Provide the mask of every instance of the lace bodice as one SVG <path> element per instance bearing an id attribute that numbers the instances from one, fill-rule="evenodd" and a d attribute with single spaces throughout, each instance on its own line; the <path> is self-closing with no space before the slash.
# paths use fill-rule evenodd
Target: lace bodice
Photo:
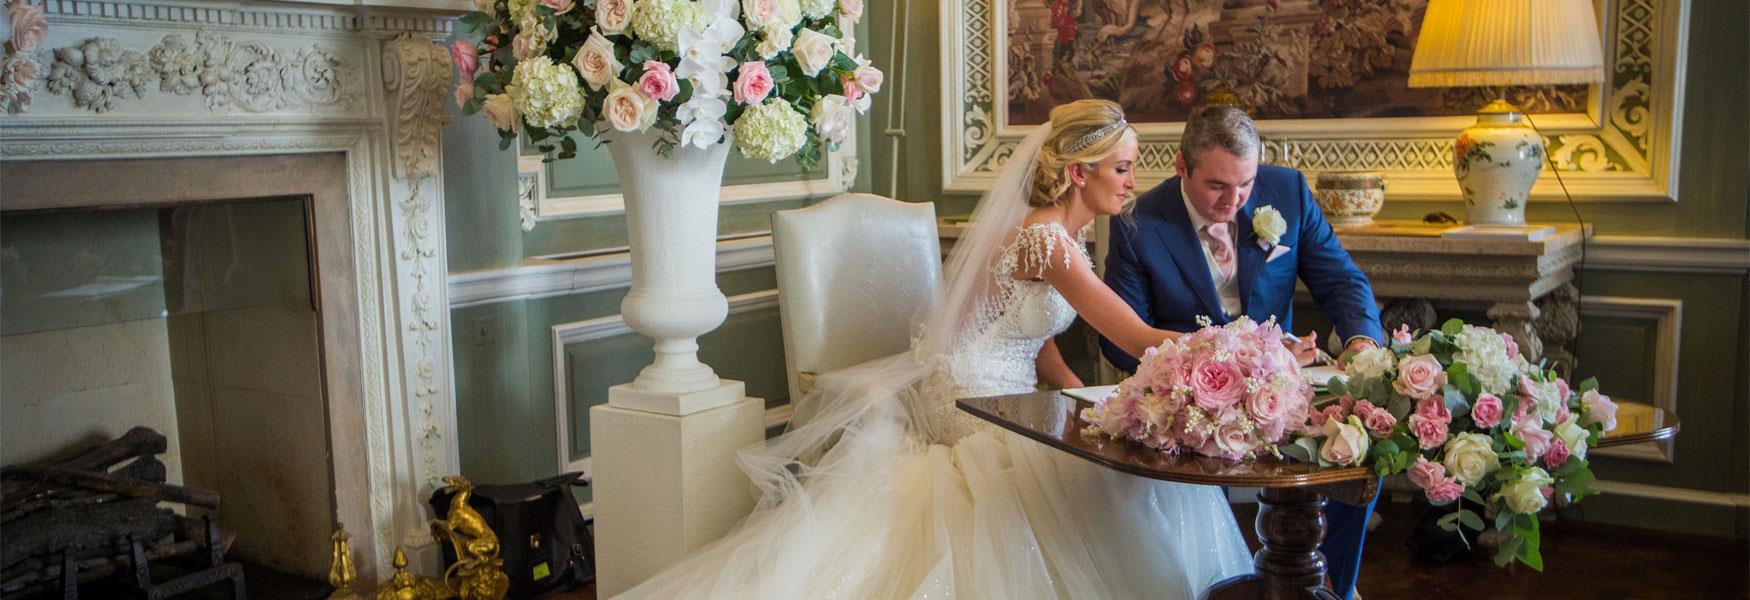
<path id="1" fill-rule="evenodd" d="M 952 403 L 959 398 L 1030 392 L 1037 386 L 1036 358 L 1045 341 L 1068 328 L 1076 316 L 1072 307 L 1049 283 L 1038 277 L 1052 261 L 1061 261 L 1066 267 L 1074 260 L 1090 261 L 1083 251 L 1083 240 L 1056 223 L 1041 223 L 1024 227 L 994 267 L 999 291 L 979 311 L 982 315 L 943 359 L 936 375 L 939 391 L 931 401 L 929 421 L 935 440 L 953 441 L 982 427 L 987 423 L 958 410 Z M 1015 273 L 1034 275 L 1016 279 Z"/>

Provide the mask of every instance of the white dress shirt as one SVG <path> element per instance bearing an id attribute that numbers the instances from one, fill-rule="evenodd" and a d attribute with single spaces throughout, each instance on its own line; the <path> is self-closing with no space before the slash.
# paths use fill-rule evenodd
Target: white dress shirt
<path id="1" fill-rule="evenodd" d="M 1180 190 L 1181 200 L 1184 204 L 1193 225 L 1194 232 L 1202 249 L 1211 277 L 1216 289 L 1222 309 L 1230 319 L 1243 313 L 1239 286 L 1237 280 L 1239 276 L 1238 265 L 1238 248 L 1239 232 L 1230 226 L 1230 237 L 1235 246 L 1233 250 L 1235 265 L 1234 276 L 1230 278 L 1223 275 L 1218 262 L 1212 253 L 1208 239 L 1203 233 L 1203 227 L 1211 222 L 1203 218 Z"/>

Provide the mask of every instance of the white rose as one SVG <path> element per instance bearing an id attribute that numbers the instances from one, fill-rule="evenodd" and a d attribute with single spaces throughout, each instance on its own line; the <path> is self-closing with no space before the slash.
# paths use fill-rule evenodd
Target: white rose
<path id="1" fill-rule="evenodd" d="M 800 4 L 800 0 L 777 0 L 777 6 L 778 10 L 777 15 L 778 20 L 777 24 L 786 28 L 793 29 L 802 21 L 802 13 Z"/>
<path id="2" fill-rule="evenodd" d="M 1484 477 L 1499 468 L 1499 456 L 1493 451 L 1489 436 L 1475 433 L 1460 433 L 1452 438 L 1445 447 L 1445 455 L 1443 463 L 1456 479 L 1468 486 L 1474 486 Z"/>
<path id="3" fill-rule="evenodd" d="M 780 24 L 779 13 L 779 0 L 742 0 L 742 9 L 747 23 L 755 27 L 763 27 Z"/>
<path id="4" fill-rule="evenodd" d="M 635 87 L 616 80 L 611 83 L 611 91 L 604 102 L 602 110 L 609 124 L 617 130 L 624 132 L 641 132 L 649 128 L 656 120 L 660 106 L 659 101 L 643 96 Z"/>
<path id="5" fill-rule="evenodd" d="M 833 144 L 841 144 L 848 138 L 854 126 L 854 113 L 843 95 L 829 94 L 820 98 L 813 107 L 811 117 L 816 130 L 822 138 Z"/>
<path id="6" fill-rule="evenodd" d="M 830 64 L 837 51 L 836 39 L 811 29 L 804 29 L 797 35 L 791 50 L 806 77 L 815 77 Z"/>
<path id="7" fill-rule="evenodd" d="M 1345 423 L 1332 418 L 1324 424 L 1323 434 L 1328 437 L 1320 449 L 1320 456 L 1323 460 L 1341 466 L 1358 465 L 1364 460 L 1370 447 L 1370 440 L 1358 418 L 1352 415 Z"/>
<path id="8" fill-rule="evenodd" d="M 1273 206 L 1262 206 L 1255 211 L 1253 217 L 1253 230 L 1259 237 L 1272 245 L 1278 244 L 1287 228 L 1287 224 L 1285 220 Z"/>
<path id="9" fill-rule="evenodd" d="M 596 7 L 596 23 L 602 33 L 609 34 L 621 34 L 629 24 L 633 13 L 635 0 L 597 0 Z"/>
<path id="10" fill-rule="evenodd" d="M 623 66 L 615 57 L 613 44 L 598 31 L 593 31 L 573 59 L 573 65 L 591 89 L 601 89 L 607 86 L 610 81 L 616 81 Z"/>
<path id="11" fill-rule="evenodd" d="M 485 97 L 482 107 L 482 111 L 490 123 L 499 130 L 510 131 L 514 129 L 518 115 L 513 102 L 508 94 L 490 94 Z"/>
<path id="12" fill-rule="evenodd" d="M 794 36 L 792 31 L 788 28 L 777 26 L 768 26 L 763 29 L 763 39 L 755 48 L 761 59 L 768 61 L 790 47 Z"/>
<path id="13" fill-rule="evenodd" d="M 1390 349 L 1373 346 L 1354 355 L 1345 370 L 1353 378 L 1377 379 L 1383 377 L 1394 368 L 1396 357 Z"/>
<path id="14" fill-rule="evenodd" d="M 834 9 L 836 4 L 836 0 L 801 0 L 800 4 L 800 8 L 803 15 L 812 19 L 816 19 L 824 17 L 831 13 Z"/>
<path id="15" fill-rule="evenodd" d="M 1521 478 L 1503 486 L 1497 496 L 1504 498 L 1509 509 L 1516 513 L 1534 514 L 1542 510 L 1548 504 L 1541 488 L 1554 484 L 1554 479 L 1542 468 L 1533 467 L 1523 474 Z"/>
<path id="16" fill-rule="evenodd" d="M 1577 424 L 1575 418 L 1571 417 L 1569 419 L 1556 426 L 1554 433 L 1557 438 L 1561 440 L 1568 449 L 1572 458 L 1584 459 L 1587 452 L 1587 443 L 1590 434 L 1586 429 Z"/>
<path id="17" fill-rule="evenodd" d="M 859 114 L 866 114 L 872 103 L 872 96 L 868 94 L 863 94 L 856 99 L 853 105 Z"/>

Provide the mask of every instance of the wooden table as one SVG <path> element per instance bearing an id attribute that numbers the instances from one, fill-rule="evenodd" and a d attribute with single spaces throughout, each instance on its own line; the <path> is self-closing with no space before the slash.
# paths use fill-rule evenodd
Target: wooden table
<path id="1" fill-rule="evenodd" d="M 1333 600 L 1337 597 L 1323 586 L 1325 559 L 1316 546 L 1322 541 L 1326 525 L 1322 508 L 1328 496 L 1359 505 L 1377 493 L 1378 477 L 1366 467 L 1329 468 L 1271 458 L 1239 463 L 1198 456 L 1169 456 L 1132 442 L 1082 433 L 1086 425 L 1077 415 L 1091 403 L 1053 391 L 1024 394 L 959 400 L 957 407 L 1018 434 L 1102 466 L 1141 477 L 1191 484 L 1262 488 L 1256 529 L 1263 547 L 1254 555 L 1255 573 L 1232 578 L 1214 584 L 1202 596 L 1207 600 Z M 1598 448 L 1673 438 L 1680 426 L 1676 417 L 1653 408 L 1654 416 L 1641 431 L 1613 431 L 1601 439 Z"/>

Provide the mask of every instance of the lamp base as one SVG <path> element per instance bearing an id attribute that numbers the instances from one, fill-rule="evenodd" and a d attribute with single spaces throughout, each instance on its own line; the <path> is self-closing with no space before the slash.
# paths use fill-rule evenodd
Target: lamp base
<path id="1" fill-rule="evenodd" d="M 1506 224 L 1519 225 L 1525 222 L 1524 213 L 1530 190 L 1541 172 L 1545 149 L 1541 136 L 1526 123 L 1518 107 L 1499 98 L 1478 111 L 1476 123 L 1460 133 L 1455 142 L 1453 169 L 1467 207 L 1467 222 L 1478 224 Z"/>

